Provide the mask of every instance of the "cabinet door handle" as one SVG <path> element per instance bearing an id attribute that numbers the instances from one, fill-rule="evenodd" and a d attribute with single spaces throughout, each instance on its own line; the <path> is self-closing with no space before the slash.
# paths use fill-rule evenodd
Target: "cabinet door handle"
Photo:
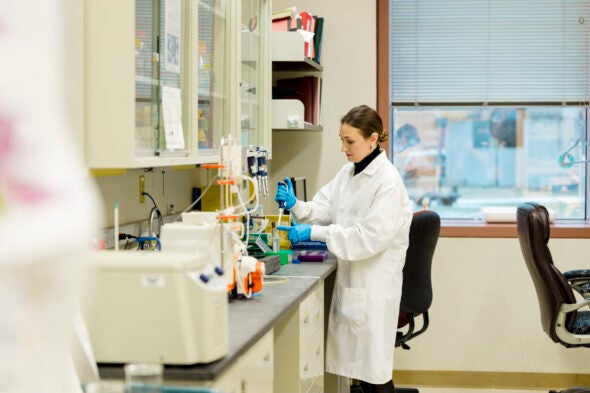
<path id="1" fill-rule="evenodd" d="M 267 352 L 264 357 L 263 360 L 266 362 L 270 361 L 270 359 L 271 357 L 269 352 Z"/>

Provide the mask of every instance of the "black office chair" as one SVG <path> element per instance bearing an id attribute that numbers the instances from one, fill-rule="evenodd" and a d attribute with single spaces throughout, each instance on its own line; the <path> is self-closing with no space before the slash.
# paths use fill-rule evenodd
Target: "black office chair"
<path id="1" fill-rule="evenodd" d="M 590 269 L 568 271 L 563 273 L 554 265 L 551 254 L 547 244 L 550 238 L 550 229 L 549 214 L 544 206 L 531 202 L 519 204 L 517 211 L 517 229 L 521 250 L 529 272 L 534 284 L 540 308 L 542 328 L 553 341 L 567 347 L 590 347 L 590 311 L 586 311 L 590 305 Z M 564 393 L 590 393 L 590 388 L 584 387 L 575 387 L 560 391 Z M 556 393 L 553 389 L 550 393 Z"/>
<path id="2" fill-rule="evenodd" d="M 406 253 L 405 264 L 403 271 L 403 280 L 402 293 L 398 323 L 398 329 L 395 346 L 408 350 L 409 348 L 408 341 L 425 332 L 429 324 L 428 310 L 432 302 L 433 294 L 431 280 L 431 267 L 433 257 L 440 231 L 440 217 L 436 212 L 428 210 L 414 212 L 409 233 L 409 245 Z M 417 393 L 419 389 L 396 387 L 396 393 Z M 420 329 L 416 329 L 416 322 L 421 316 L 422 324 Z"/>
<path id="3" fill-rule="evenodd" d="M 431 267 L 433 256 L 440 231 L 440 217 L 436 212 L 428 210 L 414 212 L 409 233 L 409 244 L 406 253 L 405 263 L 403 271 L 403 281 L 399 315 L 397 328 L 403 330 L 398 330 L 395 347 L 400 346 L 404 349 L 410 349 L 406 342 L 425 332 L 429 324 L 428 310 L 432 302 Z M 396 387 L 396 393 L 419 393 L 418 389 L 412 388 Z M 365 393 L 355 380 L 351 386 L 350 393 Z M 416 331 L 416 320 L 422 316 L 422 327 Z"/>

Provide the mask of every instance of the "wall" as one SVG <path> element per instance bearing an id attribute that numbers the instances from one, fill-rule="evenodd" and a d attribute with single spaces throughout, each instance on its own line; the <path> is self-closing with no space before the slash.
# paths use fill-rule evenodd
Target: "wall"
<path id="1" fill-rule="evenodd" d="M 115 201 L 119 201 L 120 209 L 120 223 L 126 223 L 147 219 L 153 204 L 146 196 L 144 204 L 139 204 L 139 176 L 143 175 L 145 179 L 145 192 L 149 193 L 155 200 L 163 214 L 167 214 L 169 204 L 174 204 L 175 210 L 179 213 L 191 203 L 192 186 L 198 184 L 196 176 L 197 170 L 176 170 L 172 168 L 153 168 L 151 172 L 146 172 L 142 169 L 128 170 L 125 174 L 112 176 L 100 176 L 95 178 L 101 194 L 105 210 L 104 224 L 107 228 L 113 225 L 113 207 Z"/>
<path id="2" fill-rule="evenodd" d="M 433 261 L 432 274 L 434 300 L 430 310 L 430 325 L 428 331 L 411 343 L 411 351 L 396 349 L 396 370 L 439 370 L 462 371 L 564 373 L 590 374 L 587 348 L 566 348 L 553 342 L 542 330 L 538 303 L 533 284 L 525 265 L 517 238 L 502 239 L 440 238 Z M 549 244 L 555 264 L 563 271 L 587 267 L 586 259 L 581 256 L 590 246 L 590 239 L 552 239 Z"/>

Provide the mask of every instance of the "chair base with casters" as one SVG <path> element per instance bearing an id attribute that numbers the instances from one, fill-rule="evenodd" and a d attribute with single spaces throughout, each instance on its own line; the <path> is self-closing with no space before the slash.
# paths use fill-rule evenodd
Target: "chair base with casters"
<path id="1" fill-rule="evenodd" d="M 562 273 L 554 263 L 548 244 L 550 237 L 551 226 L 547 209 L 543 206 L 534 202 L 527 202 L 519 205 L 517 209 L 517 232 L 521 250 L 528 270 L 533 282 L 541 314 L 541 323 L 543 330 L 553 342 L 558 343 L 568 348 L 575 347 L 590 347 L 590 312 L 588 308 L 590 304 L 590 270 L 586 269 L 573 270 Z M 550 393 L 590 393 L 590 387 L 573 387 L 561 391 L 551 390 Z"/>
<path id="2" fill-rule="evenodd" d="M 396 393 L 419 393 L 419 390 L 415 388 L 408 388 L 400 387 L 396 387 Z"/>
<path id="3" fill-rule="evenodd" d="M 401 387 L 395 387 L 395 392 L 398 393 L 419 393 L 419 390 L 415 388 Z M 350 393 L 367 393 L 362 390 L 361 386 L 356 383 L 353 383 L 350 387 Z M 576 392 L 563 392 L 566 393 L 578 393 Z"/>
<path id="4" fill-rule="evenodd" d="M 408 313 L 400 312 L 398 324 L 400 326 L 408 326 L 406 331 L 397 330 L 396 347 L 400 347 L 405 350 L 409 350 L 410 348 L 406 342 L 425 332 L 429 324 L 428 311 L 418 315 L 412 313 Z M 419 393 L 418 388 L 406 387 L 395 387 L 396 393 Z M 422 325 L 420 329 L 416 331 L 416 323 L 415 321 L 418 316 L 422 316 Z"/>

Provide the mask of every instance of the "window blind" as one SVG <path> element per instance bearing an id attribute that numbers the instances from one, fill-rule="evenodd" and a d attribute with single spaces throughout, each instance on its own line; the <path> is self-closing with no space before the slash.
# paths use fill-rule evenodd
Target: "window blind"
<path id="1" fill-rule="evenodd" d="M 589 0 L 390 0 L 390 95 L 393 105 L 472 104 L 536 103 L 574 104 L 587 103 L 590 96 L 589 71 Z"/>

